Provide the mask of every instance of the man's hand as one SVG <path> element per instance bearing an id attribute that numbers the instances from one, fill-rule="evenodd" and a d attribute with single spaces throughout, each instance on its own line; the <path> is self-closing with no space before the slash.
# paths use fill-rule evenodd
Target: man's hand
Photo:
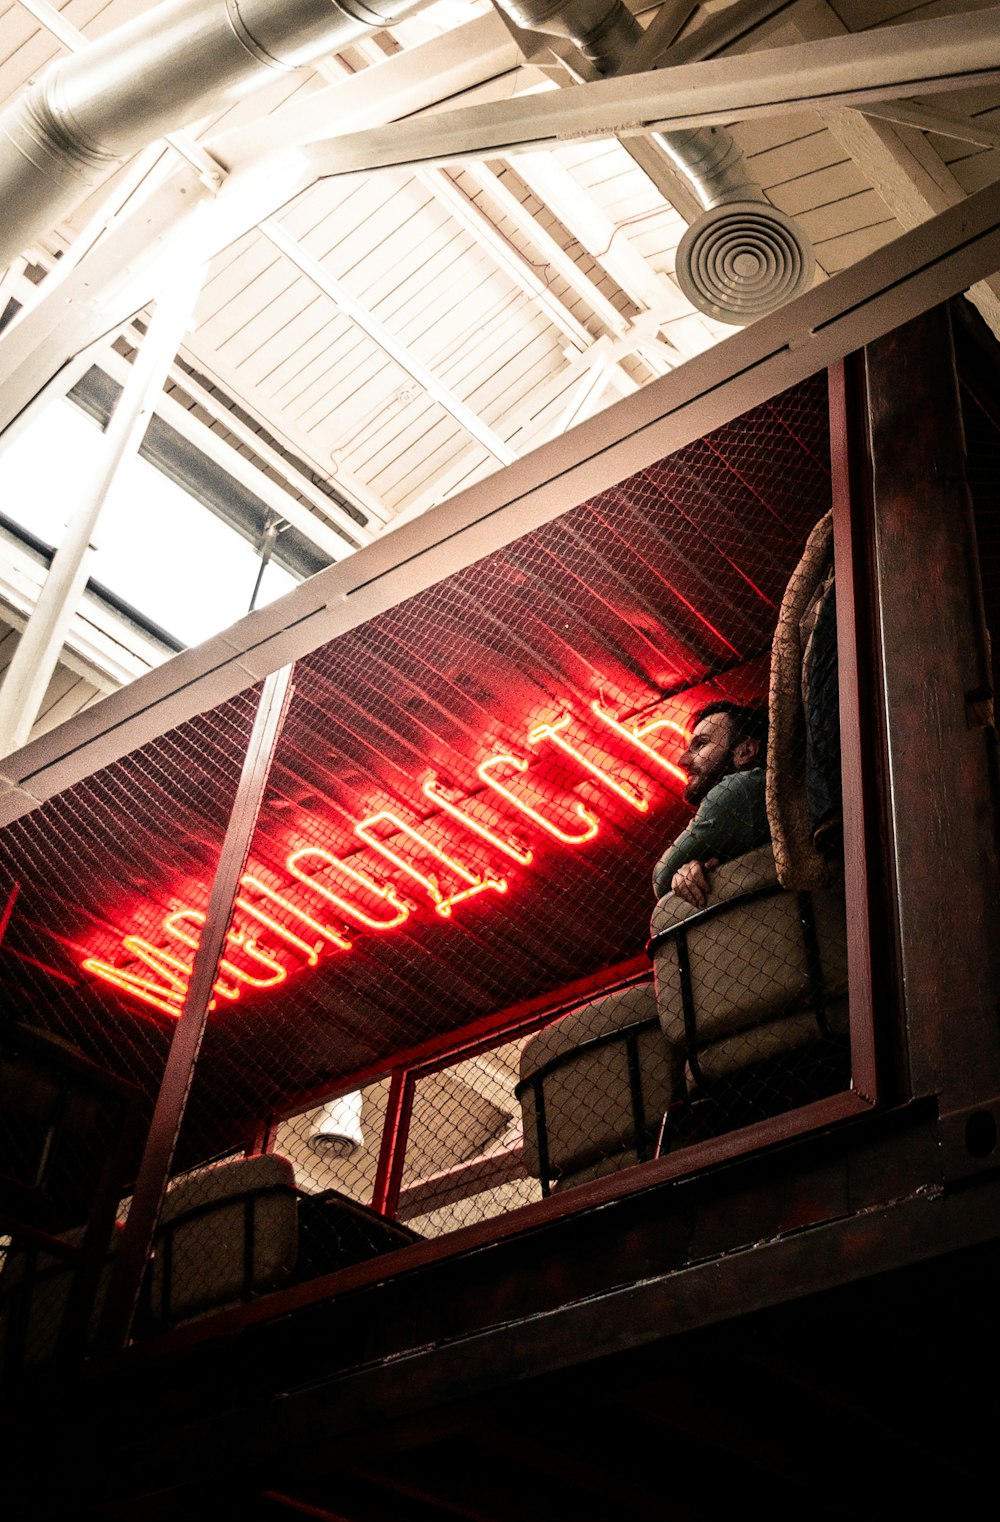
<path id="1" fill-rule="evenodd" d="M 718 866 L 718 860 L 714 858 L 704 862 L 696 861 L 687 862 L 677 870 L 671 881 L 671 892 L 697 908 L 704 908 L 711 886 L 708 873 Z"/>

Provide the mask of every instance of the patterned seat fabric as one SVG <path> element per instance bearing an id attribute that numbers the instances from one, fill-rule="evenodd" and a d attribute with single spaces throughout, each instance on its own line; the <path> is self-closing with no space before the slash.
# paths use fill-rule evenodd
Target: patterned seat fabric
<path id="1" fill-rule="evenodd" d="M 149 1278 L 149 1307 L 155 1324 L 172 1323 L 238 1302 L 287 1282 L 298 1257 L 298 1204 L 292 1162 L 275 1154 L 264 1154 L 208 1168 L 177 1181 L 167 1192 L 154 1241 L 154 1255 Z"/>
<path id="2" fill-rule="evenodd" d="M 687 1087 L 729 1076 L 755 1063 L 782 1056 L 829 1036 L 843 1035 L 847 1028 L 847 962 L 844 893 L 828 888 L 802 895 L 779 888 L 771 847 L 764 846 L 715 870 L 707 909 L 729 906 L 708 914 L 669 893 L 657 903 L 652 920 L 656 998 L 661 1026 L 668 1043 L 687 1055 Z M 686 1024 L 681 970 L 685 949 L 690 975 L 691 1007 Z M 681 926 L 682 939 L 662 933 Z"/>
<path id="3" fill-rule="evenodd" d="M 523 1047 L 517 1093 L 524 1113 L 524 1167 L 536 1177 L 559 1180 L 561 1186 L 612 1171 L 652 1155 L 663 1113 L 670 1101 L 678 1075 L 673 1054 L 660 1032 L 652 982 L 613 992 L 583 1006 L 538 1033 Z M 637 1082 L 641 1128 L 636 1127 L 635 1078 Z M 539 1136 L 539 1094 L 544 1123 L 544 1139 Z M 635 1053 L 630 1074 L 629 1045 Z"/>

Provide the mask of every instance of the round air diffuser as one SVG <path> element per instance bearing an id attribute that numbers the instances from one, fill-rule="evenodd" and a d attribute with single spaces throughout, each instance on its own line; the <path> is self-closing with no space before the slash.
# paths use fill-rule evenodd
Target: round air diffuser
<path id="1" fill-rule="evenodd" d="M 697 309 L 726 323 L 743 326 L 783 304 L 810 284 L 814 268 L 813 251 L 795 221 L 763 201 L 726 202 L 707 211 L 684 234 L 677 249 L 676 276 L 681 289 Z"/>
<path id="2" fill-rule="evenodd" d="M 312 1127 L 307 1139 L 308 1144 L 314 1152 L 334 1157 L 347 1157 L 357 1151 L 364 1143 L 361 1119 L 363 1097 L 359 1090 L 339 1096 L 325 1105 L 312 1116 Z"/>

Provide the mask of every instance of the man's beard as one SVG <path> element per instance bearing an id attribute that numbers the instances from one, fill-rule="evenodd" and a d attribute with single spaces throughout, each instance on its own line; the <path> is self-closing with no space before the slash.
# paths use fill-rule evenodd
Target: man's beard
<path id="1" fill-rule="evenodd" d="M 729 749 L 719 760 L 709 773 L 697 775 L 690 780 L 684 790 L 683 797 L 686 802 L 693 807 L 697 807 L 721 779 L 735 770 L 733 749 Z"/>

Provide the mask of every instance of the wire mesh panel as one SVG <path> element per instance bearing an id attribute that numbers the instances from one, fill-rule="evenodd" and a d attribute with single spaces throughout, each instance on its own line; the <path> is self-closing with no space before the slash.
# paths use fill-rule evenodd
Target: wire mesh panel
<path id="1" fill-rule="evenodd" d="M 772 645 L 791 577 L 830 499 L 825 381 L 816 379 L 302 659 L 231 928 L 230 979 L 242 992 L 213 1011 L 181 1140 L 184 1162 L 211 1156 L 225 1138 L 259 1144 L 263 1119 L 280 1117 L 270 1143 L 291 1168 L 298 1200 L 295 1253 L 272 1282 L 288 1283 L 402 1244 L 386 1230 L 386 1216 L 433 1236 L 827 1093 L 847 1083 L 841 894 L 827 878 L 810 911 L 779 888 L 770 851 L 765 756 Z M 654 961 L 643 960 L 651 915 L 698 918 L 706 909 L 672 889 L 679 862 L 651 888 L 653 866 L 694 830 L 708 905 L 727 884 L 723 866 L 758 848 L 770 859 L 774 896 L 744 910 L 739 932 L 713 914 L 656 943 Z M 810 790 L 836 763 L 836 665 L 824 688 L 807 607 L 784 617 L 798 658 L 799 732 L 782 732 L 780 766 L 809 764 Z M 732 1011 L 710 1015 L 729 1043 L 725 1073 L 702 1030 L 705 991 L 724 976 Z M 698 797 L 692 790 L 703 723 L 715 730 L 714 774 Z M 719 783 L 709 850 L 691 818 Z M 777 991 L 764 992 L 758 930 L 779 973 Z M 807 698 L 823 722 L 805 725 L 801 655 L 810 646 Z M 694 975 L 678 982 L 667 963 L 679 944 Z M 837 800 L 830 799 L 828 857 L 835 876 Z M 747 709 L 756 741 L 730 731 Z M 243 1294 L 260 1290 L 248 1267 Z M 804 795 L 804 773 L 787 787 Z"/>
<path id="2" fill-rule="evenodd" d="M 833 1092 L 849 1083 L 838 789 L 836 638 L 825 378 L 801 386 L 301 659 L 250 852 L 243 870 L 175 1161 L 180 1177 L 166 1196 L 144 1308 L 150 1327 L 167 1325 L 436 1236 Z M 169 848 L 137 812 L 126 836 L 146 893 L 109 923 L 107 903 L 124 903 L 117 883 L 93 875 L 79 901 L 92 906 L 88 950 L 95 1045 L 117 1050 L 122 1023 L 149 1032 L 128 1061 L 147 1090 L 157 1074 L 177 996 L 171 959 L 194 954 L 210 874 L 204 822 L 180 818 Z M 138 952 L 157 977 L 159 1008 L 135 978 L 108 976 Z M 212 722 L 212 739 L 238 762 L 243 747 Z"/>
<path id="3" fill-rule="evenodd" d="M 22 1348 L 29 1362 L 51 1355 L 76 1282 L 87 1225 L 103 1212 L 105 1239 L 88 1245 L 94 1290 L 105 1289 L 115 1203 L 134 1175 L 190 969 L 192 949 L 235 793 L 257 695 L 252 691 L 174 730 L 59 795 L 0 832 L 0 888 L 5 904 L 1 953 L 4 1015 L 0 1024 L 0 1196 L 5 1216 L 60 1242 L 46 1246 L 17 1232 L 0 1280 L 0 1305 L 18 1310 Z"/>

